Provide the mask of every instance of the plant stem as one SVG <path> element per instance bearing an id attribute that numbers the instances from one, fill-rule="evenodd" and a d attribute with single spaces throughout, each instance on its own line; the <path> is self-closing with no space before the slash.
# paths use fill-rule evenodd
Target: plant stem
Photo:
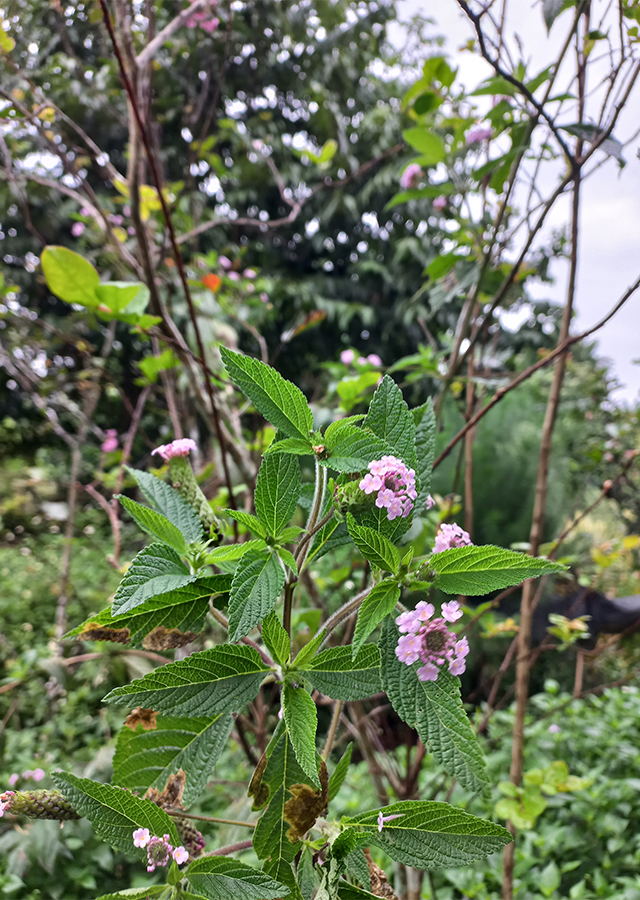
<path id="1" fill-rule="evenodd" d="M 343 702 L 339 699 L 335 704 L 332 718 L 325 746 L 322 755 L 323 760 L 326 762 L 330 754 L 337 730 L 342 710 Z"/>
<path id="2" fill-rule="evenodd" d="M 216 850 L 204 854 L 204 856 L 221 856 L 226 855 L 246 849 L 250 848 L 252 845 L 251 839 L 234 844 L 219 848 Z"/>
<path id="3" fill-rule="evenodd" d="M 186 813 L 180 810 L 165 810 L 166 813 L 172 817 L 189 819 L 231 825 L 242 827 L 255 828 L 256 823 L 253 823 L 222 818 Z"/>

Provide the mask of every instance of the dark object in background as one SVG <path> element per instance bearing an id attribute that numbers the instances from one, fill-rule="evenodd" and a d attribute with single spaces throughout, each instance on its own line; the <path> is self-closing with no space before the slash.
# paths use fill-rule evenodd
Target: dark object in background
<path id="1" fill-rule="evenodd" d="M 591 616 L 587 622 L 589 637 L 580 640 L 577 646 L 583 649 L 593 649 L 600 633 L 618 634 L 636 625 L 640 629 L 640 594 L 610 599 L 600 592 L 595 591 L 581 590 L 565 597 L 553 597 L 548 601 L 538 606 L 534 612 L 532 626 L 532 644 L 540 644 L 548 635 L 547 629 L 550 625 L 548 616 L 554 613 L 573 619 L 583 616 Z"/>

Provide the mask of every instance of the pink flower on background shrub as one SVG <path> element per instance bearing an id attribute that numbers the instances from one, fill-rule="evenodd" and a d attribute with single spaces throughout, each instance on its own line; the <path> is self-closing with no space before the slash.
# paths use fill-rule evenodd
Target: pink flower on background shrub
<path id="1" fill-rule="evenodd" d="M 77 237 L 81 236 L 85 229 L 85 224 L 81 222 L 74 222 L 71 228 L 71 232 L 73 236 L 77 238 Z"/>
<path id="2" fill-rule="evenodd" d="M 352 349 L 348 349 L 341 352 L 340 357 L 341 362 L 345 365 L 350 365 L 354 362 L 355 358 L 355 353 Z"/>
<path id="3" fill-rule="evenodd" d="M 13 787 L 18 781 L 20 777 L 17 773 L 14 773 L 9 776 L 8 781 L 10 787 Z"/>
<path id="4" fill-rule="evenodd" d="M 369 354 L 366 359 L 367 362 L 376 367 L 383 365 L 381 358 L 376 354 Z"/>
<path id="5" fill-rule="evenodd" d="M 107 429 L 105 432 L 106 437 L 104 441 L 101 445 L 101 450 L 104 452 L 111 452 L 115 451 L 118 447 L 118 443 L 117 432 L 115 429 Z"/>
<path id="6" fill-rule="evenodd" d="M 226 269 L 230 269 L 232 266 L 232 261 L 227 257 L 223 255 L 218 257 L 218 263 L 222 268 Z"/>
<path id="7" fill-rule="evenodd" d="M 43 780 L 46 776 L 45 771 L 41 768 L 37 768 L 36 770 L 32 771 L 31 776 L 32 780 L 39 782 Z"/>
<path id="8" fill-rule="evenodd" d="M 436 504 L 436 502 L 433 497 L 429 494 L 427 497 L 425 504 L 427 511 L 433 508 Z"/>
<path id="9" fill-rule="evenodd" d="M 411 163 L 402 173 L 400 180 L 401 187 L 405 189 L 411 189 L 417 187 L 423 175 L 423 172 L 419 164 L 415 163 Z"/>
<path id="10" fill-rule="evenodd" d="M 392 520 L 400 516 L 406 517 L 411 513 L 417 494 L 415 487 L 415 471 L 407 467 L 400 459 L 389 455 L 368 464 L 370 472 L 360 481 L 359 486 L 366 494 L 377 493 L 375 504 L 378 508 L 386 508 L 388 520 Z"/>
<path id="11" fill-rule="evenodd" d="M 469 534 L 456 524 L 449 524 L 443 523 L 440 528 L 436 536 L 433 552 L 438 553 L 451 548 L 467 546 L 472 544 Z"/>
<path id="12" fill-rule="evenodd" d="M 448 629 L 447 622 L 454 621 L 463 614 L 456 600 L 445 603 L 442 608 L 442 617 L 432 619 L 436 608 L 430 603 L 421 600 L 414 610 L 403 613 L 395 620 L 401 633 L 395 652 L 398 659 L 409 666 L 420 660 L 423 664 L 416 672 L 420 681 L 436 681 L 442 666 L 446 663 L 451 674 L 459 675 L 465 672 L 465 659 L 469 652 L 469 646 L 466 636 L 460 639 Z"/>
<path id="13" fill-rule="evenodd" d="M 467 133 L 465 139 L 467 146 L 482 142 L 492 137 L 493 131 L 491 127 L 474 126 Z"/>
<path id="14" fill-rule="evenodd" d="M 447 197 L 441 195 L 441 196 L 436 197 L 433 201 L 432 205 L 434 209 L 439 211 L 445 208 L 448 202 Z"/>
<path id="15" fill-rule="evenodd" d="M 159 454 L 166 463 L 172 458 L 181 456 L 186 457 L 190 451 L 195 450 L 197 446 L 195 440 L 184 438 L 175 440 L 169 444 L 159 446 L 152 451 L 152 455 Z"/>

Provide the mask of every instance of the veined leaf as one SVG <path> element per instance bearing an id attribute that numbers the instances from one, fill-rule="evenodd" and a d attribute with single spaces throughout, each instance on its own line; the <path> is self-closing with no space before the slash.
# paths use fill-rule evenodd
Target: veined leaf
<path id="1" fill-rule="evenodd" d="M 104 698 L 106 702 L 132 707 L 140 706 L 179 716 L 212 716 L 239 710 L 257 695 L 261 683 L 268 669 L 255 649 L 245 646 L 223 645 L 191 655 L 187 658 L 161 667 L 128 685 L 114 689 Z"/>
<path id="2" fill-rule="evenodd" d="M 180 554 L 185 554 L 187 545 L 185 539 L 181 531 L 163 515 L 123 495 L 114 495 L 125 509 L 129 512 L 136 522 L 144 531 L 175 550 Z"/>
<path id="3" fill-rule="evenodd" d="M 351 648 L 347 646 L 327 649 L 305 664 L 303 671 L 304 675 L 318 691 L 333 699 L 348 701 L 367 698 L 381 690 L 380 671 L 380 653 L 375 645 L 368 644 L 363 646 L 355 658 L 352 658 Z"/>
<path id="4" fill-rule="evenodd" d="M 207 554 L 205 562 L 208 564 L 216 565 L 220 563 L 232 562 L 238 560 L 248 552 L 252 550 L 257 551 L 264 550 L 266 546 L 265 542 L 261 539 L 254 539 L 237 544 L 233 544 L 216 547 Z"/>
<path id="5" fill-rule="evenodd" d="M 180 530 L 187 544 L 202 540 L 204 535 L 202 524 L 196 512 L 174 488 L 155 476 L 147 472 L 127 467 L 127 471 L 132 475 L 143 493 L 156 510 L 164 516 Z"/>
<path id="6" fill-rule="evenodd" d="M 307 558 L 307 565 L 314 558 L 318 559 L 335 548 L 349 543 L 350 539 L 346 525 L 346 523 L 338 521 L 338 519 L 334 517 L 321 528 L 314 537 L 310 552 Z"/>
<path id="7" fill-rule="evenodd" d="M 145 730 L 140 726 L 134 731 L 125 725 L 119 733 L 113 762 L 114 782 L 123 787 L 143 793 L 151 786 L 163 791 L 169 776 L 182 769 L 186 774 L 183 802 L 188 806 L 199 798 L 229 737 L 233 722 L 232 717 L 228 714 L 212 718 L 195 717 L 189 718 L 157 717 L 156 728 Z"/>
<path id="8" fill-rule="evenodd" d="M 307 440 L 313 427 L 313 418 L 306 399 L 300 389 L 282 377 L 275 369 L 256 359 L 250 358 L 221 347 L 219 352 L 231 378 L 266 419 L 289 437 Z"/>
<path id="9" fill-rule="evenodd" d="M 131 611 L 153 597 L 184 587 L 197 579 L 197 573 L 191 573 L 176 551 L 165 545 L 158 543 L 153 543 L 136 555 L 115 593 L 111 614 L 116 615 Z"/>
<path id="10" fill-rule="evenodd" d="M 52 293 L 68 303 L 76 303 L 90 309 L 96 307 L 99 302 L 95 292 L 100 282 L 98 273 L 92 265 L 80 255 L 62 246 L 47 246 L 42 253 L 41 261 L 47 284 Z"/>
<path id="11" fill-rule="evenodd" d="M 425 127 L 415 127 L 403 131 L 402 135 L 405 141 L 422 156 L 421 163 L 426 166 L 431 166 L 443 161 L 446 157 L 446 148 L 441 137 L 429 128 Z"/>
<path id="12" fill-rule="evenodd" d="M 432 402 L 429 397 L 423 415 L 415 431 L 416 471 L 418 483 L 418 495 L 414 509 L 418 515 L 426 513 L 426 502 L 430 491 L 432 468 L 435 455 L 436 423 Z"/>
<path id="13" fill-rule="evenodd" d="M 143 888 L 134 888 L 126 889 L 120 892 L 103 895 L 96 900 L 151 900 L 151 898 L 159 897 L 164 892 L 166 892 L 167 888 L 166 884 L 161 884 Z"/>
<path id="14" fill-rule="evenodd" d="M 390 579 L 386 579 L 374 586 L 360 607 L 352 644 L 352 652 L 355 656 L 368 637 L 385 618 L 392 613 L 400 597 L 400 587 Z"/>
<path id="15" fill-rule="evenodd" d="M 394 860 L 419 869 L 432 868 L 445 868 L 466 865 L 500 850 L 513 839 L 504 827 L 471 815 L 446 803 L 431 801 L 403 801 L 342 821 L 348 830 L 355 829 L 363 835 L 367 843 L 374 844 L 387 852 Z M 383 823 L 382 831 L 378 825 L 378 817 L 381 813 L 383 817 L 397 816 Z"/>
<path id="16" fill-rule="evenodd" d="M 79 814 L 90 821 L 96 833 L 111 846 L 126 853 L 142 856 L 144 852 L 133 847 L 133 831 L 137 828 L 148 828 L 151 834 L 160 837 L 167 833 L 173 846 L 177 846 L 179 842 L 175 825 L 169 816 L 150 800 L 137 797 L 121 788 L 96 782 L 65 772 L 57 772 L 52 776 L 56 785 Z"/>
<path id="17" fill-rule="evenodd" d="M 384 570 L 397 574 L 400 563 L 400 556 L 398 550 L 385 536 L 370 528 L 357 524 L 351 514 L 347 514 L 347 524 L 349 533 L 353 541 L 364 557 L 374 565 Z"/>
<path id="18" fill-rule="evenodd" d="M 262 638 L 267 648 L 275 660 L 281 665 L 287 664 L 290 654 L 290 638 L 275 612 L 271 612 L 264 620 L 262 624 Z"/>
<path id="19" fill-rule="evenodd" d="M 287 887 L 290 892 L 289 900 L 304 900 L 291 864 L 291 863 L 285 860 L 279 859 L 274 859 L 265 862 L 263 869 L 264 873 Z M 301 873 L 300 862 L 298 862 L 297 870 L 299 877 Z"/>
<path id="20" fill-rule="evenodd" d="M 301 488 L 300 466 L 296 456 L 289 454 L 275 454 L 277 455 L 264 457 L 258 473 L 254 500 L 257 516 L 272 537 L 277 537 L 291 519 L 297 507 Z"/>
<path id="21" fill-rule="evenodd" d="M 375 434 L 360 427 L 347 423 L 333 431 L 325 446 L 330 452 L 329 458 L 320 460 L 320 465 L 345 473 L 355 473 L 365 470 L 370 462 L 392 452 L 391 448 Z"/>
<path id="22" fill-rule="evenodd" d="M 275 880 L 265 873 L 233 859 L 221 857 L 209 857 L 195 860 L 191 863 L 185 874 L 192 887 L 208 900 L 272 900 L 287 896 L 291 893 L 288 887 Z"/>
<path id="23" fill-rule="evenodd" d="M 396 541 L 410 529 L 413 519 L 413 510 L 408 517 L 399 516 L 392 520 L 388 519 L 387 508 L 372 507 L 359 512 L 354 517 L 358 525 L 361 525 L 374 530 L 383 535 L 391 541 Z"/>
<path id="24" fill-rule="evenodd" d="M 394 454 L 398 456 L 410 467 L 415 469 L 416 461 L 414 441 L 415 435 L 415 423 L 400 390 L 393 380 L 389 375 L 385 375 L 373 396 L 364 425 L 376 434 L 390 446 Z"/>
<path id="25" fill-rule="evenodd" d="M 268 456 L 281 453 L 300 455 L 314 455 L 312 444 L 310 440 L 304 440 L 300 438 L 286 438 L 279 441 L 275 441 L 264 451 L 263 456 Z"/>
<path id="26" fill-rule="evenodd" d="M 421 739 L 449 775 L 455 777 L 463 787 L 475 792 L 485 790 L 488 780 L 484 759 L 477 737 L 471 726 L 462 704 L 458 680 L 445 671 L 441 671 L 436 682 L 421 682 L 417 676 L 417 664 L 409 666 L 399 661 L 395 652 L 400 634 L 395 624 L 387 619 L 380 642 L 382 665 L 382 683 L 391 703 L 398 714 L 407 724 L 416 729 Z"/>
<path id="27" fill-rule="evenodd" d="M 285 572 L 277 556 L 271 553 L 260 553 L 250 552 L 240 560 L 232 581 L 229 603 L 229 639 L 233 642 L 243 637 L 264 619 L 273 608 L 279 597 L 285 582 Z"/>
<path id="28" fill-rule="evenodd" d="M 538 577 L 542 575 L 566 571 L 566 566 L 550 560 L 490 545 L 453 548 L 431 556 L 428 564 L 430 569 L 435 572 L 435 587 L 446 593 L 468 596 L 482 595 L 511 586 L 519 584 L 526 579 Z"/>
<path id="29" fill-rule="evenodd" d="M 284 719 L 297 760 L 310 782 L 316 787 L 320 787 L 317 771 L 315 742 L 317 727 L 317 713 L 315 704 L 310 695 L 303 687 L 296 687 L 289 683 L 285 683 L 282 693 L 282 703 Z"/>
<path id="30" fill-rule="evenodd" d="M 253 515 L 242 510 L 225 509 L 224 511 L 230 518 L 234 519 L 260 538 L 265 538 L 267 534 L 266 529 L 262 523 Z"/>

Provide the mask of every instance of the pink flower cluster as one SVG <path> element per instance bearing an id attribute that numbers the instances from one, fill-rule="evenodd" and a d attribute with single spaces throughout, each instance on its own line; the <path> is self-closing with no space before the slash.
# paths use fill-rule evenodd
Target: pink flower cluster
<path id="1" fill-rule="evenodd" d="M 357 360 L 358 364 L 363 365 L 370 364 L 376 367 L 379 367 L 383 365 L 381 358 L 376 354 L 369 354 L 366 358 L 362 356 L 358 357 Z M 340 357 L 342 363 L 348 366 L 354 363 L 356 359 L 356 354 L 354 350 L 350 349 L 341 352 Z"/>
<path id="2" fill-rule="evenodd" d="M 133 833 L 133 843 L 135 847 L 147 849 L 148 864 L 147 871 L 152 873 L 157 866 L 166 866 L 172 857 L 179 866 L 188 861 L 189 854 L 185 847 L 181 846 L 174 849 L 169 841 L 169 835 L 165 834 L 162 839 L 151 835 L 148 828 L 138 828 Z"/>
<path id="3" fill-rule="evenodd" d="M 409 164 L 402 174 L 400 180 L 401 188 L 408 189 L 417 188 L 423 175 L 423 171 L 418 163 Z"/>
<path id="4" fill-rule="evenodd" d="M 190 451 L 195 450 L 197 445 L 193 439 L 177 439 L 169 444 L 159 446 L 152 451 L 152 455 L 157 454 L 166 462 L 175 457 L 186 457 Z"/>
<path id="5" fill-rule="evenodd" d="M 433 552 L 438 553 L 451 548 L 458 547 L 468 546 L 472 544 L 469 534 L 456 524 L 450 524 L 442 523 L 440 529 L 436 535 Z"/>
<path id="6" fill-rule="evenodd" d="M 219 25 L 219 19 L 214 16 L 208 11 L 201 11 L 193 14 L 187 19 L 186 24 L 188 28 L 195 28 L 199 26 L 208 33 L 212 33 Z"/>
<path id="7" fill-rule="evenodd" d="M 375 504 L 378 508 L 386 508 L 388 520 L 392 520 L 400 516 L 407 517 L 411 512 L 417 496 L 415 485 L 415 470 L 408 468 L 399 458 L 390 455 L 384 456 L 379 460 L 373 461 L 368 465 L 370 472 L 360 481 L 359 486 L 366 494 L 377 493 Z"/>
<path id="8" fill-rule="evenodd" d="M 13 796 L 15 795 L 15 791 L 7 791 L 0 796 L 0 818 L 2 818 L 5 811 L 9 811 L 11 806 Z"/>
<path id="9" fill-rule="evenodd" d="M 46 775 L 45 771 L 41 768 L 37 768 L 36 770 L 25 770 L 21 776 L 16 773 L 11 774 L 8 780 L 9 785 L 12 787 L 16 784 L 21 777 L 24 779 L 31 779 L 36 782 L 42 781 Z"/>
<path id="10" fill-rule="evenodd" d="M 101 445 L 101 450 L 104 452 L 112 452 L 118 449 L 118 439 L 117 435 L 118 433 L 116 429 L 108 429 L 104 432 L 106 436 L 104 441 Z"/>
<path id="11" fill-rule="evenodd" d="M 430 603 L 421 600 L 414 610 L 403 613 L 395 620 L 402 634 L 395 651 L 397 658 L 408 665 L 422 660 L 423 665 L 416 671 L 420 681 L 436 681 L 441 667 L 447 662 L 450 674 L 461 675 L 465 670 L 465 659 L 469 652 L 469 646 L 466 636 L 458 640 L 456 635 L 448 630 L 447 622 L 453 623 L 463 615 L 457 600 L 442 604 L 441 617 L 432 619 L 436 608 Z"/>
<path id="12" fill-rule="evenodd" d="M 474 126 L 467 133 L 465 139 L 467 146 L 482 142 L 491 138 L 494 131 L 490 127 Z"/>

